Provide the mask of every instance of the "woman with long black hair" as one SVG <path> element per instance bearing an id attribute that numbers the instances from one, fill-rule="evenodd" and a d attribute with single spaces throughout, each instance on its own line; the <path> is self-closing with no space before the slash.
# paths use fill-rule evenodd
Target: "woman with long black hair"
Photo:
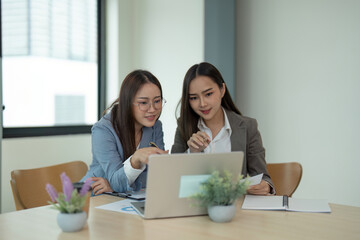
<path id="1" fill-rule="evenodd" d="M 174 141 L 171 153 L 178 153 L 189 152 L 187 153 L 202 152 L 209 153 L 216 152 L 244 151 L 244 157 L 242 173 L 245 177 L 248 173 L 251 176 L 263 173 L 263 179 L 259 184 L 252 186 L 248 189 L 248 193 L 261 195 L 274 194 L 275 192 L 274 186 L 266 169 L 265 152 L 256 120 L 242 115 L 233 102 L 223 79 L 219 71 L 210 63 L 205 62 L 193 65 L 186 73 L 183 84 L 182 97 L 180 101 L 180 115 Z"/>
<path id="2" fill-rule="evenodd" d="M 119 97 L 114 101 L 108 109 L 109 113 L 105 114 L 92 128 L 92 150 L 93 160 L 89 170 L 82 180 L 90 178 L 94 181 L 91 186 L 95 195 L 112 191 L 120 192 L 137 191 L 146 186 L 148 156 L 152 154 L 157 154 L 168 153 L 164 149 L 162 123 L 158 120 L 165 102 L 163 98 L 161 85 L 157 78 L 148 71 L 140 70 L 136 70 L 127 75 L 121 86 Z M 150 142 L 155 143 L 157 147 L 150 146 Z"/>

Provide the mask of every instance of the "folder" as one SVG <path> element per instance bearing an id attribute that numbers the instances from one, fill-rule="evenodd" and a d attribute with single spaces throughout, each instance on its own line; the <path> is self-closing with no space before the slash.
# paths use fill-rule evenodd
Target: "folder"
<path id="1" fill-rule="evenodd" d="M 256 210 L 279 210 L 301 212 L 311 212 L 328 213 L 332 212 L 327 201 L 322 199 L 299 199 L 293 198 L 286 196 L 264 196 L 250 195 L 246 195 L 241 209 Z"/>

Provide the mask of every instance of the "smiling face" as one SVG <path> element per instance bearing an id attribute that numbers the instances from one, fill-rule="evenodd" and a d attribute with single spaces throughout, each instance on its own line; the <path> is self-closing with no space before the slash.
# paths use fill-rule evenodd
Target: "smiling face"
<path id="1" fill-rule="evenodd" d="M 161 114 L 162 107 L 161 100 L 162 102 L 161 96 L 161 92 L 159 88 L 155 84 L 151 83 L 146 83 L 138 90 L 133 100 L 133 106 L 132 110 L 135 121 L 135 132 L 139 131 L 143 127 L 152 127 Z M 146 107 L 150 104 L 151 103 L 150 107 Z"/>
<path id="2" fill-rule="evenodd" d="M 191 107 L 198 115 L 204 119 L 205 123 L 209 121 L 215 120 L 222 117 L 221 104 L 221 100 L 225 93 L 225 84 L 221 89 L 210 77 L 204 76 L 198 76 L 191 81 L 189 87 L 189 102 Z"/>

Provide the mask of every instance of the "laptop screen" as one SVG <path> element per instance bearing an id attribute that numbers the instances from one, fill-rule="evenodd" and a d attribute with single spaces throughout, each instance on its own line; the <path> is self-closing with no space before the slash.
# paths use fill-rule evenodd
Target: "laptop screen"
<path id="1" fill-rule="evenodd" d="M 202 215 L 207 213 L 206 209 L 191 206 L 192 204 L 188 197 L 196 192 L 201 182 L 207 179 L 213 171 L 217 170 L 221 172 L 226 170 L 232 173 L 235 178 L 241 173 L 243 162 L 243 152 L 230 152 L 228 153 L 204 153 L 182 154 L 170 154 L 152 155 L 149 157 L 146 194 L 145 209 L 144 218 L 151 218 L 174 217 L 182 216 Z"/>

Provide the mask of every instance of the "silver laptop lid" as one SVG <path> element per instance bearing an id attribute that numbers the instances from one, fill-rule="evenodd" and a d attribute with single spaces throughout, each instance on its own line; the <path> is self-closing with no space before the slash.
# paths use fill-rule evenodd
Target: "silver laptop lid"
<path id="1" fill-rule="evenodd" d="M 147 185 L 144 218 L 160 218 L 199 215 L 207 214 L 207 209 L 190 206 L 191 202 L 187 197 L 193 193 L 194 186 L 196 191 L 200 183 L 215 170 L 223 171 L 226 170 L 230 172 L 235 176 L 241 173 L 243 162 L 243 152 L 232 152 L 228 153 L 207 153 L 179 154 L 173 154 L 151 155 L 149 158 L 147 180 Z"/>

